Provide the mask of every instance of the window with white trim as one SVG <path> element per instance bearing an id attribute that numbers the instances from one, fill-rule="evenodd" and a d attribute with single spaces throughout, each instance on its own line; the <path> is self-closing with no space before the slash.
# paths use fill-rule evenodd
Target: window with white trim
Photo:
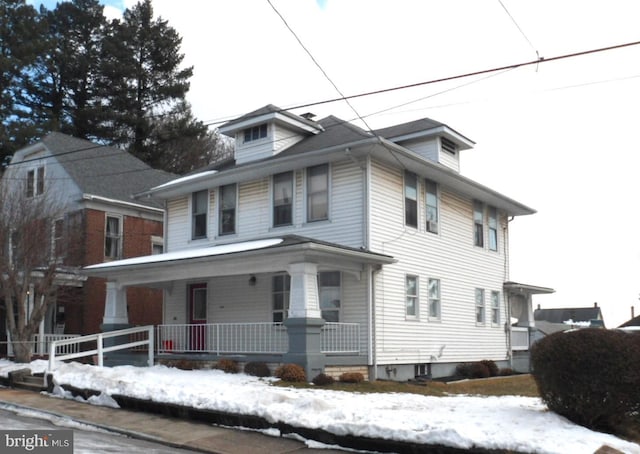
<path id="1" fill-rule="evenodd" d="M 284 322 L 287 318 L 289 307 L 290 283 L 290 276 L 287 274 L 280 274 L 272 276 L 272 320 L 276 323 Z"/>
<path id="2" fill-rule="evenodd" d="M 340 322 L 341 294 L 341 273 L 337 271 L 333 271 L 329 272 L 318 272 L 318 283 L 319 301 L 322 318 L 327 322 Z"/>
<path id="3" fill-rule="evenodd" d="M 122 255 L 122 217 L 120 216 L 107 214 L 105 224 L 105 259 L 119 259 Z"/>
<path id="4" fill-rule="evenodd" d="M 284 172 L 273 176 L 273 192 L 272 196 L 273 206 L 273 227 L 292 225 L 293 203 L 293 186 L 294 176 L 293 172 Z"/>
<path id="5" fill-rule="evenodd" d="M 485 294 L 484 289 L 475 288 L 475 302 L 476 324 L 485 324 Z"/>
<path id="6" fill-rule="evenodd" d="M 267 123 L 248 128 L 244 130 L 244 143 L 258 140 L 267 137 Z"/>
<path id="7" fill-rule="evenodd" d="M 329 170 L 328 163 L 307 168 L 306 172 L 307 222 L 319 221 L 328 219 L 329 197 Z"/>
<path id="8" fill-rule="evenodd" d="M 474 200 L 473 207 L 474 235 L 474 245 L 478 247 L 484 247 L 484 205 L 480 202 Z"/>
<path id="9" fill-rule="evenodd" d="M 406 300 L 406 304 L 405 308 L 406 312 L 406 316 L 409 318 L 414 318 L 418 316 L 419 295 L 418 294 L 418 276 L 412 275 L 406 275 L 405 286 Z"/>
<path id="10" fill-rule="evenodd" d="M 439 229 L 439 218 L 438 185 L 433 181 L 429 180 L 425 180 L 425 191 L 426 195 L 425 199 L 426 207 L 426 231 L 432 233 L 438 233 Z"/>
<path id="11" fill-rule="evenodd" d="M 44 166 L 40 166 L 35 169 L 32 169 L 27 172 L 26 193 L 26 197 L 32 197 L 44 194 L 44 177 L 45 171 Z"/>
<path id="12" fill-rule="evenodd" d="M 500 324 L 500 291 L 491 291 L 491 306 L 492 314 L 491 318 L 492 324 L 496 326 Z"/>
<path id="13" fill-rule="evenodd" d="M 209 198 L 208 190 L 203 190 L 192 193 L 192 199 L 191 203 L 192 207 L 192 240 L 207 238 L 207 225 Z"/>
<path id="14" fill-rule="evenodd" d="M 151 236 L 151 254 L 154 255 L 162 254 L 164 251 L 164 242 L 162 237 L 156 236 Z"/>
<path id="15" fill-rule="evenodd" d="M 498 219 L 497 210 L 495 207 L 489 206 L 488 209 L 488 246 L 491 251 L 498 251 Z"/>
<path id="16" fill-rule="evenodd" d="M 441 315 L 441 307 L 440 284 L 440 280 L 430 278 L 428 281 L 428 294 L 429 314 L 429 318 L 434 319 L 440 319 Z"/>
<path id="17" fill-rule="evenodd" d="M 404 176 L 404 188 L 405 210 L 405 225 L 417 228 L 418 224 L 418 212 L 417 207 L 418 197 L 417 178 L 415 174 L 411 172 L 405 171 Z"/>
<path id="18" fill-rule="evenodd" d="M 219 235 L 227 235 L 236 233 L 236 216 L 237 194 L 237 184 L 228 184 L 230 185 L 221 186 L 219 192 Z"/>

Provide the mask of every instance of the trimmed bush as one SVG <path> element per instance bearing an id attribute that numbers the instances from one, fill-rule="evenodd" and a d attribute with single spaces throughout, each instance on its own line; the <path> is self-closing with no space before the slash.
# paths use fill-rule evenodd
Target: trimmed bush
<path id="1" fill-rule="evenodd" d="M 514 373 L 513 369 L 506 367 L 508 368 L 501 368 L 498 373 L 499 376 L 509 376 L 514 375 Z"/>
<path id="2" fill-rule="evenodd" d="M 364 377 L 362 373 L 358 372 L 345 372 L 339 376 L 339 381 L 343 383 L 360 383 L 364 381 Z"/>
<path id="3" fill-rule="evenodd" d="M 470 363 L 462 363 L 457 365 L 456 370 L 456 374 L 461 376 L 465 378 L 473 379 L 482 378 L 487 378 L 491 376 L 489 369 L 484 363 L 480 362 L 474 362 Z"/>
<path id="4" fill-rule="evenodd" d="M 262 362 L 248 362 L 244 367 L 244 371 L 246 374 L 258 377 L 271 377 L 271 372 L 269 368 L 266 363 Z"/>
<path id="5" fill-rule="evenodd" d="M 550 409 L 578 424 L 600 431 L 615 432 L 620 423 L 636 412 L 640 411 L 640 335 L 610 330 L 589 328 L 571 332 L 557 333 L 546 337 L 532 346 L 531 357 L 534 377 L 542 399 Z"/>
<path id="6" fill-rule="evenodd" d="M 320 386 L 326 386 L 331 385 L 336 381 L 333 377 L 323 373 L 321 373 L 315 377 L 312 381 L 315 385 Z"/>
<path id="7" fill-rule="evenodd" d="M 223 371 L 227 373 L 235 374 L 239 372 L 239 368 L 238 364 L 235 360 L 227 358 L 222 358 L 217 361 L 215 368 Z"/>
<path id="8" fill-rule="evenodd" d="M 306 374 L 304 369 L 300 366 L 296 364 L 288 363 L 290 364 L 285 364 L 278 367 L 275 372 L 274 375 L 284 381 L 293 382 L 306 382 Z"/>
<path id="9" fill-rule="evenodd" d="M 492 377 L 497 376 L 499 372 L 498 366 L 496 364 L 493 360 L 481 360 L 480 363 L 485 365 L 487 368 L 489 372 L 489 376 Z"/>

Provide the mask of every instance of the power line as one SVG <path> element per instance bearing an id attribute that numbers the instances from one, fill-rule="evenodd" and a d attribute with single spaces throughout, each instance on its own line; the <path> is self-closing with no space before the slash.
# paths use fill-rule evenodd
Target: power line
<path id="1" fill-rule="evenodd" d="M 543 57 L 539 57 L 533 60 L 496 67 L 440 78 L 409 84 L 355 94 L 337 98 L 333 98 L 315 102 L 302 104 L 286 108 L 282 108 L 280 112 L 299 109 L 346 100 L 370 96 L 402 90 L 428 85 L 460 79 L 469 77 L 534 65 L 571 58 L 610 51 L 639 45 L 640 41 L 636 41 L 626 43 L 581 51 L 561 55 L 547 58 Z M 215 121 L 203 123 L 210 126 L 223 123 L 227 121 Z M 249 115 L 244 118 L 251 118 Z"/>
<path id="2" fill-rule="evenodd" d="M 521 34 L 529 44 L 536 54 L 536 55 L 539 59 L 539 55 L 538 51 L 532 43 L 519 25 L 516 21 L 512 14 L 511 14 L 502 1 L 503 0 L 498 0 L 498 1 L 504 10 L 518 30 L 519 30 Z"/>

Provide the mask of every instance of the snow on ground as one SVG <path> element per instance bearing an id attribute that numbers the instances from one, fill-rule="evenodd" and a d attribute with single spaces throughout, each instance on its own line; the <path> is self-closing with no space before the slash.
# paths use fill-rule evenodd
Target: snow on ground
<path id="1" fill-rule="evenodd" d="M 592 431 L 577 425 L 549 411 L 540 399 L 515 396 L 491 397 L 453 395 L 446 397 L 438 397 L 399 393 L 383 394 L 362 394 L 322 389 L 299 389 L 270 386 L 275 379 L 261 379 L 243 374 L 227 374 L 217 370 L 201 370 L 187 371 L 161 366 L 146 368 L 127 366 L 104 368 L 76 363 L 57 363 L 54 374 L 54 382 L 100 391 L 104 394 L 96 403 L 109 402 L 108 396 L 117 394 L 156 401 L 239 414 L 256 415 L 273 422 L 280 421 L 295 425 L 325 430 L 340 435 L 347 434 L 420 443 L 430 443 L 462 448 L 477 447 L 541 453 L 565 453 L 569 452 L 592 453 L 605 444 L 627 453 L 640 453 L 640 445 L 628 442 L 611 435 Z M 0 375 L 6 376 L 8 371 L 25 367 L 0 359 Z M 45 361 L 34 361 L 30 366 L 33 372 L 45 371 Z"/>

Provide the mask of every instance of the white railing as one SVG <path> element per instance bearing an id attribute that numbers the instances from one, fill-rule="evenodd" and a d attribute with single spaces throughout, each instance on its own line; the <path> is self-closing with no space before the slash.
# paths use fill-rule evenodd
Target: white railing
<path id="1" fill-rule="evenodd" d="M 356 323 L 340 323 L 328 322 L 322 327 L 321 338 L 321 351 L 324 353 L 358 353 L 360 350 L 360 325 Z"/>
<path id="2" fill-rule="evenodd" d="M 48 354 L 50 345 L 52 341 L 74 338 L 79 337 L 79 334 L 44 334 L 42 337 L 38 334 L 34 335 L 33 340 L 27 341 L 19 341 L 23 344 L 32 344 L 32 355 L 41 355 L 43 356 Z M 5 342 L 1 342 L 0 344 L 7 344 L 7 356 L 11 357 L 15 356 L 13 347 L 13 343 L 8 335 L 9 339 Z M 72 353 L 76 351 L 72 345 L 63 353 Z"/>
<path id="3" fill-rule="evenodd" d="M 180 324 L 158 325 L 157 330 L 157 353 L 192 353 L 233 354 L 282 354 L 287 352 L 289 345 L 286 327 L 281 323 L 222 323 L 218 324 Z M 358 353 L 360 349 L 360 325 L 356 323 L 326 323 L 321 332 L 321 352 L 326 353 Z"/>
<path id="4" fill-rule="evenodd" d="M 278 354 L 285 353 L 288 349 L 288 338 L 286 328 L 280 323 L 225 323 L 223 324 L 181 324 L 159 325 L 157 335 L 157 349 L 159 353 L 190 352 L 205 352 L 218 354 L 235 353 L 249 354 L 254 353 L 267 353 Z"/>
<path id="5" fill-rule="evenodd" d="M 529 329 L 526 327 L 520 327 L 513 326 L 511 329 L 511 345 L 513 351 L 524 351 L 529 350 Z"/>
<path id="6" fill-rule="evenodd" d="M 51 342 L 49 352 L 49 359 L 48 370 L 52 371 L 56 360 L 60 361 L 65 360 L 97 355 L 97 366 L 103 367 L 104 363 L 104 354 L 110 352 L 146 346 L 148 353 L 148 365 L 153 367 L 154 361 L 154 326 L 150 326 L 138 327 L 78 337 L 71 339 L 59 340 Z M 72 353 L 61 354 L 64 349 L 72 345 L 76 345 L 77 350 Z M 105 339 L 112 339 L 113 345 L 105 345 Z"/>

